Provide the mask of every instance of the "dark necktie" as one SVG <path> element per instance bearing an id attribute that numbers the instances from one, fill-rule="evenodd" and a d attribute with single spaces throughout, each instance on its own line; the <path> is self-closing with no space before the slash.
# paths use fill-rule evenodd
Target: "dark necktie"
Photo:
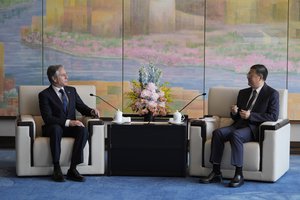
<path id="1" fill-rule="evenodd" d="M 66 114 L 67 109 L 67 105 L 68 101 L 67 103 L 67 98 L 62 88 L 61 90 L 60 88 L 59 92 L 61 93 L 62 97 L 62 102 L 64 111 Z"/>
<path id="2" fill-rule="evenodd" d="M 252 105 L 254 100 L 255 100 L 257 94 L 256 90 L 253 90 L 252 92 L 252 96 L 248 103 L 246 107 L 246 110 L 252 109 Z"/>

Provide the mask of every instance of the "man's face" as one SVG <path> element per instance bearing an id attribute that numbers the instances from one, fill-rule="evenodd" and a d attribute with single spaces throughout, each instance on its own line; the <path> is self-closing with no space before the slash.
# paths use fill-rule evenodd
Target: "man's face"
<path id="1" fill-rule="evenodd" d="M 56 72 L 56 76 L 53 77 L 54 83 L 55 86 L 58 87 L 63 87 L 67 85 L 68 83 L 68 76 L 64 68 L 62 67 Z"/>
<path id="2" fill-rule="evenodd" d="M 249 86 L 256 89 L 256 88 L 260 87 L 263 82 L 263 78 L 259 75 L 256 73 L 254 69 L 251 69 L 248 73 L 247 75 L 248 83 Z"/>

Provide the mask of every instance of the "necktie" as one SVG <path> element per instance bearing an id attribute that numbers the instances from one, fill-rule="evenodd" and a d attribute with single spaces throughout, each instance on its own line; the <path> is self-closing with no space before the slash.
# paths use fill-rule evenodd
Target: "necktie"
<path id="1" fill-rule="evenodd" d="M 68 101 L 67 103 L 67 98 L 62 88 L 61 90 L 60 88 L 59 92 L 61 93 L 62 97 L 62 101 L 64 112 L 68 111 L 67 110 L 67 105 Z"/>
<path id="2" fill-rule="evenodd" d="M 253 106 L 254 105 L 252 105 L 254 100 L 255 100 L 257 94 L 256 90 L 253 90 L 252 92 L 252 96 L 248 103 L 246 107 L 246 110 L 250 110 L 249 109 L 251 110 Z"/>

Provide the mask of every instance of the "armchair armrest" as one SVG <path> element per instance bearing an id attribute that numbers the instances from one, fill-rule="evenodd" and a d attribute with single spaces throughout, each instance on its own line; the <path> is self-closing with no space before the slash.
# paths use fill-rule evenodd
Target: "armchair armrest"
<path id="1" fill-rule="evenodd" d="M 21 126 L 28 126 L 29 128 L 29 135 L 32 139 L 33 140 L 35 138 L 36 134 L 36 127 L 34 119 L 32 115 L 23 115 L 19 116 L 19 117 L 17 121 L 17 125 L 18 127 Z"/>
<path id="2" fill-rule="evenodd" d="M 259 141 L 262 142 L 264 141 L 265 135 L 265 130 L 277 130 L 286 125 L 289 124 L 289 120 L 287 119 L 279 119 L 275 122 L 269 121 L 265 122 L 260 125 L 259 134 Z"/>
<path id="3" fill-rule="evenodd" d="M 190 122 L 191 130 L 190 135 L 191 133 L 190 139 L 194 142 L 190 143 L 190 148 L 193 149 L 193 146 L 197 144 L 201 144 L 201 147 L 197 147 L 201 149 L 199 157 L 201 160 L 202 166 L 204 166 L 204 153 L 205 145 L 206 141 L 212 137 L 212 131 L 219 127 L 220 119 L 218 116 L 210 116 L 201 119 L 197 119 L 193 120 Z M 193 137 L 193 141 L 192 139 Z"/>
<path id="4" fill-rule="evenodd" d="M 94 128 L 96 128 L 96 126 L 104 125 L 104 122 L 102 120 L 98 119 L 91 119 L 93 118 L 89 119 L 86 121 L 90 136 L 91 137 L 92 137 L 95 131 Z"/>
<path id="5" fill-rule="evenodd" d="M 91 126 L 98 125 L 104 125 L 104 123 L 101 119 L 89 117 L 84 116 L 84 117 L 81 118 L 82 123 L 87 127 L 88 127 L 89 131 L 90 131 Z"/>
<path id="6" fill-rule="evenodd" d="M 192 120 L 191 122 L 191 126 L 197 126 L 201 127 L 201 136 L 204 142 L 212 137 L 212 131 L 219 127 L 220 119 L 218 116 L 205 116 L 204 118 L 200 119 Z"/>
<path id="7" fill-rule="evenodd" d="M 91 165 L 96 162 L 99 162 L 100 156 L 98 159 L 97 156 L 100 153 L 99 146 L 104 146 L 104 122 L 100 119 L 88 117 L 82 117 L 81 121 L 82 121 L 84 125 L 88 128 L 89 134 L 88 140 L 89 144 L 89 151 L 91 156 L 89 156 L 89 165 Z M 99 153 L 95 153 L 98 151 L 99 151 Z"/>
<path id="8" fill-rule="evenodd" d="M 290 124 L 288 119 L 279 119 L 275 122 L 268 121 L 261 124 L 259 128 L 259 145 L 261 150 L 260 153 L 261 161 L 264 160 L 264 163 L 260 161 L 260 171 L 264 169 L 274 169 L 271 166 L 275 166 L 275 164 L 281 162 L 283 166 L 285 164 L 288 163 L 289 152 L 290 134 Z M 280 154 L 277 152 L 281 152 Z M 284 166 L 286 168 L 288 166 Z M 270 173 L 272 172 L 267 172 Z"/>
<path id="9" fill-rule="evenodd" d="M 24 160 L 22 162 L 28 163 L 28 166 L 33 166 L 33 155 L 33 145 L 36 134 L 36 130 L 35 123 L 34 119 L 32 115 L 20 115 L 17 121 L 15 144 L 16 143 L 17 164 L 17 174 L 22 174 L 22 169 L 23 171 L 21 164 L 19 164 L 20 160 Z"/>

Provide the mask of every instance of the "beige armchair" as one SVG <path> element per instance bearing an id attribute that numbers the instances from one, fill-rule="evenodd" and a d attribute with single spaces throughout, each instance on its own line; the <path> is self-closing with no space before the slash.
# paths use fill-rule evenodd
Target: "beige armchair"
<path id="1" fill-rule="evenodd" d="M 16 172 L 18 176 L 50 175 L 53 172 L 52 159 L 50 151 L 49 138 L 47 137 L 42 137 L 41 127 L 43 122 L 39 109 L 38 96 L 39 92 L 49 86 L 19 86 L 19 115 L 16 126 Z M 81 116 L 79 117 L 89 129 L 89 138 L 84 150 L 84 162 L 77 167 L 78 171 L 82 174 L 104 174 L 105 165 L 104 160 L 105 160 L 104 153 L 105 149 L 104 140 L 104 125 L 102 121 L 98 119 L 93 119 Z M 74 139 L 72 138 L 66 137 L 61 140 L 62 145 L 60 162 L 62 171 L 65 175 L 70 165 L 71 152 Z M 95 86 L 85 85 L 74 86 L 82 99 L 86 104 L 92 108 L 95 108 L 96 104 L 96 99 L 88 94 L 92 93 L 95 94 L 96 90 Z"/>
<path id="2" fill-rule="evenodd" d="M 287 107 L 288 91 L 283 89 L 279 91 L 280 110 L 278 122 L 264 122 L 260 127 L 260 137 L 259 142 L 249 142 L 244 144 L 244 160 L 243 173 L 245 179 L 261 181 L 274 182 L 287 172 L 289 168 L 290 136 L 290 124 L 287 118 Z M 203 119 L 191 121 L 190 130 L 190 147 L 189 174 L 192 176 L 207 176 L 211 171 L 212 165 L 209 161 L 211 146 L 211 141 L 212 133 L 214 129 L 228 125 L 233 122 L 230 117 L 230 111 L 231 105 L 235 104 L 239 90 L 238 88 L 218 87 L 214 87 L 209 89 L 208 102 L 208 114 L 211 117 L 206 117 Z M 222 173 L 225 178 L 231 178 L 234 176 L 235 168 L 230 164 L 231 154 L 231 149 L 230 144 L 228 141 L 225 145 L 221 167 Z"/>

